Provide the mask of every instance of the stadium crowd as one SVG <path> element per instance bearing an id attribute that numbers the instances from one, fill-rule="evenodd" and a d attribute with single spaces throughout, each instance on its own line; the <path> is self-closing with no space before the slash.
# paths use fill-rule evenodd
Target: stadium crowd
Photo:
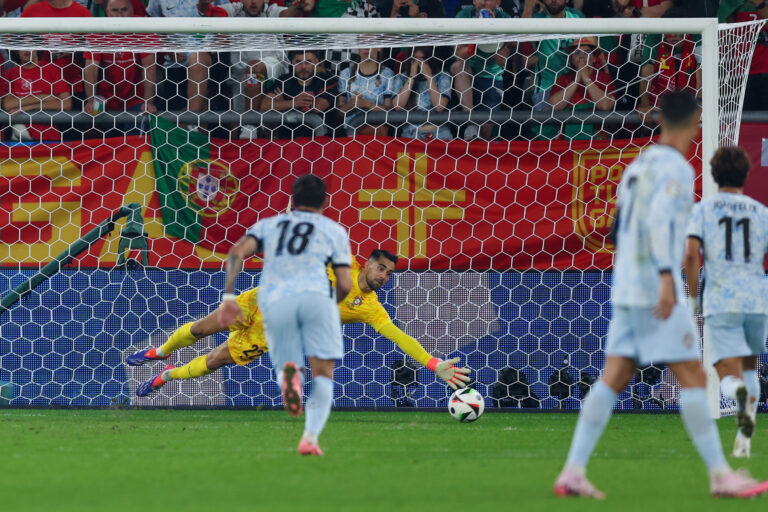
<path id="1" fill-rule="evenodd" d="M 396 49 L 364 48 L 358 50 L 285 52 L 281 50 L 171 53 L 82 53 L 13 51 L 6 53 L 0 85 L 2 108 L 6 112 L 50 110 L 97 112 L 220 111 L 289 113 L 278 126 L 246 123 L 233 126 L 184 125 L 189 130 L 211 131 L 226 137 L 293 137 L 305 135 L 394 135 L 424 139 L 566 138 L 571 139 L 617 136 L 604 125 L 514 120 L 510 112 L 603 111 L 635 112 L 636 130 L 652 130 L 652 113 L 665 91 L 684 88 L 701 93 L 701 48 L 697 37 L 681 34 L 587 37 L 578 40 L 554 39 L 524 43 L 474 44 Z M 273 0 L 117 0 L 0 0 L 4 17 L 150 16 L 155 17 L 455 17 L 459 18 L 702 17 L 718 16 L 721 21 L 744 21 L 768 18 L 768 2 L 757 0 Z M 761 32 L 749 74 L 744 110 L 768 110 L 768 31 Z M 367 116 L 369 112 L 406 111 L 439 112 L 448 111 L 489 113 L 481 123 L 469 120 L 420 123 L 399 117 Z M 63 136 L 54 126 L 14 124 L 3 131 L 3 140 L 37 141 L 58 140 Z M 116 126 L 122 132 L 140 130 L 140 124 Z"/>

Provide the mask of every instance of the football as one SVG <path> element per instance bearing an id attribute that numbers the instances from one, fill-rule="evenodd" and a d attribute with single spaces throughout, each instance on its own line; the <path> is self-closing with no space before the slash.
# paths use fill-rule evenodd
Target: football
<path id="1" fill-rule="evenodd" d="M 461 422 L 472 422 L 478 419 L 482 414 L 484 410 L 484 399 L 480 393 L 473 389 L 469 388 L 464 388 L 456 391 L 450 396 L 448 408 L 452 417 Z"/>

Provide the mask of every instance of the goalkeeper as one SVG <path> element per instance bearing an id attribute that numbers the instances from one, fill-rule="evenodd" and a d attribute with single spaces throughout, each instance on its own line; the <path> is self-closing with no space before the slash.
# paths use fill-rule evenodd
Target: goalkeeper
<path id="1" fill-rule="evenodd" d="M 341 320 L 344 324 L 362 322 L 371 325 L 376 331 L 394 342 L 408 355 L 427 367 L 454 389 L 466 386 L 470 369 L 453 367 L 459 358 L 444 361 L 431 355 L 412 337 L 407 335 L 394 324 L 378 299 L 376 291 L 387 284 L 399 258 L 383 249 L 375 249 L 363 267 L 353 257 L 351 270 L 353 286 L 346 298 L 339 304 Z M 239 295 L 236 299 L 244 315 L 243 320 L 238 320 L 230 329 L 228 340 L 209 352 L 178 368 L 169 365 L 158 375 L 138 386 L 136 396 L 146 396 L 172 380 L 197 378 L 208 374 L 223 366 L 234 363 L 244 366 L 267 352 L 267 345 L 262 320 L 257 301 L 258 288 L 254 288 Z M 141 365 L 150 361 L 167 359 L 175 350 L 192 345 L 202 338 L 227 330 L 219 324 L 219 308 L 202 319 L 184 324 L 176 330 L 162 346 L 139 351 L 127 357 L 126 364 L 133 366 Z M 330 279 L 335 281 L 331 270 Z"/>

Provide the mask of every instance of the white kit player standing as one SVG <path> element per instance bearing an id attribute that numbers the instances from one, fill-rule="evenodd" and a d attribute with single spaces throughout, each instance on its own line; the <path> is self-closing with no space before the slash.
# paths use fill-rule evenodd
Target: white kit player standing
<path id="1" fill-rule="evenodd" d="M 614 261 L 612 297 L 613 313 L 607 336 L 605 368 L 599 382 L 595 384 L 583 403 L 565 467 L 555 482 L 554 493 L 560 496 L 590 496 L 600 499 L 605 497 L 586 479 L 586 464 L 610 417 L 618 395 L 630 382 L 638 365 L 666 363 L 680 381 L 680 410 L 683 422 L 699 453 L 709 469 L 712 494 L 716 496 L 749 497 L 768 491 L 768 482 L 759 483 L 744 473 L 731 470 L 725 458 L 716 424 L 710 416 L 706 392 L 706 376 L 699 359 L 700 353 L 692 317 L 684 299 L 681 275 L 687 221 L 693 202 L 694 171 L 686 159 L 691 144 L 698 134 L 699 109 L 695 98 L 691 93 L 674 91 L 665 94 L 661 101 L 661 134 L 659 143 L 642 152 L 625 171 L 618 192 L 618 216 L 613 231 L 617 248 Z"/>
<path id="2" fill-rule="evenodd" d="M 301 415 L 305 356 L 309 359 L 312 372 L 312 390 L 306 406 L 305 429 L 297 450 L 303 455 L 323 455 L 318 444 L 318 438 L 330 414 L 333 397 L 333 371 L 335 360 L 343 356 L 343 343 L 338 302 L 342 301 L 350 291 L 352 284 L 350 271 L 351 251 L 347 233 L 341 226 L 322 215 L 327 199 L 326 186 L 322 179 L 313 175 L 303 175 L 294 182 L 292 195 L 295 211 L 267 218 L 256 223 L 229 252 L 225 293 L 219 318 L 222 325 L 231 326 L 242 314 L 234 295 L 235 279 L 242 267 L 242 260 L 262 251 L 264 263 L 259 286 L 258 303 L 262 313 L 270 357 L 276 372 L 286 410 L 293 416 Z M 328 263 L 333 267 L 337 279 L 334 291 L 326 272 Z"/>
<path id="3" fill-rule="evenodd" d="M 721 392 L 727 398 L 736 400 L 738 429 L 733 452 L 734 457 L 749 457 L 760 392 L 759 380 L 756 372 L 757 356 L 765 352 L 765 342 L 768 329 L 768 286 L 763 265 L 768 247 L 768 208 L 742 193 L 751 165 L 749 157 L 743 149 L 736 147 L 723 147 L 718 150 L 711 161 L 711 174 L 718 185 L 718 193 L 694 206 L 688 226 L 688 242 L 684 267 L 694 310 L 703 310 L 713 362 L 721 380 Z M 703 301 L 698 289 L 700 262 L 700 253 L 703 257 L 704 269 Z"/>

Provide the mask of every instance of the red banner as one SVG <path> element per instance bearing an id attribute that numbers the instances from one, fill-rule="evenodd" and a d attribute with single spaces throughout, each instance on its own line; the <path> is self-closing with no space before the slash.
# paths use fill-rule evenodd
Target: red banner
<path id="1" fill-rule="evenodd" d="M 143 137 L 47 146 L 2 148 L 0 192 L 0 266 L 36 266 L 49 260 L 126 202 L 142 203 L 146 229 L 150 242 L 150 265 L 173 268 L 221 268 L 225 250 L 259 217 L 285 209 L 292 179 L 310 169 L 328 178 L 331 197 L 327 215 L 349 228 L 353 251 L 363 256 L 379 245 L 396 252 L 403 258 L 399 267 L 415 269 L 576 269 L 605 268 L 610 265 L 612 248 L 605 238 L 613 218 L 616 187 L 626 166 L 649 141 L 645 139 L 583 142 L 549 141 L 491 143 L 435 140 L 426 143 L 408 139 L 349 138 L 283 142 L 245 141 L 222 143 L 211 157 L 211 168 L 241 169 L 227 204 L 240 205 L 237 209 L 227 208 L 207 221 L 216 236 L 196 245 L 165 234 L 156 189 L 151 147 Z M 73 263 L 82 266 L 111 266 L 116 262 L 120 223 L 114 233 Z M 247 167 L 261 169 L 268 165 L 269 184 L 261 183 L 266 173 L 240 172 Z M 182 192 L 195 200 L 187 182 Z"/>
<path id="2" fill-rule="evenodd" d="M 746 123 L 741 126 L 739 145 L 745 149 L 749 154 L 752 161 L 752 168 L 749 175 L 744 189 L 747 194 L 766 205 L 768 205 L 768 124 L 762 123 Z"/>

